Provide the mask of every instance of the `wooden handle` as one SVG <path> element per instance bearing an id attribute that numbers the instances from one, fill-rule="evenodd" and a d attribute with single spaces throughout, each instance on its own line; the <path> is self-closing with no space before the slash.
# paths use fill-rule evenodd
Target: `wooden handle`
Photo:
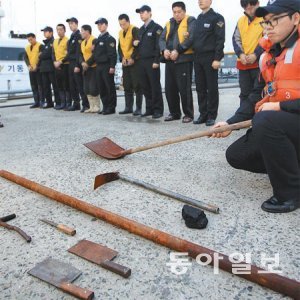
<path id="1" fill-rule="evenodd" d="M 118 264 L 112 261 L 107 260 L 101 263 L 101 267 L 102 267 L 117 274 L 123 276 L 121 277 L 128 278 L 131 274 L 131 269 L 128 268 L 124 266 Z"/>
<path id="2" fill-rule="evenodd" d="M 195 133 L 182 136 L 171 139 L 156 143 L 145 146 L 129 149 L 124 151 L 123 155 L 131 154 L 148 150 L 160 147 L 177 143 L 194 139 L 204 137 L 210 136 L 215 133 L 224 133 L 222 132 L 237 130 L 251 127 L 253 121 L 249 120 L 247 121 L 246 121 L 234 124 L 222 126 L 221 127 Z"/>
<path id="3" fill-rule="evenodd" d="M 77 286 L 71 283 L 67 282 L 63 282 L 62 284 L 61 282 L 60 289 L 63 291 L 79 299 L 88 300 L 89 300 L 93 299 L 94 295 L 94 292 L 88 290 Z"/>
<path id="4" fill-rule="evenodd" d="M 74 236 L 76 234 L 76 230 L 65 225 L 61 224 L 60 223 L 57 227 L 57 229 L 64 233 L 68 234 L 69 235 Z"/>

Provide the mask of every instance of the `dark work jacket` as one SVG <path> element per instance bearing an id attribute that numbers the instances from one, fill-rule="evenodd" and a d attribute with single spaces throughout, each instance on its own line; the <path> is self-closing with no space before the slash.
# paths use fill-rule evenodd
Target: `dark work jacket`
<path id="1" fill-rule="evenodd" d="M 87 62 L 88 65 L 91 66 L 95 63 L 98 65 L 101 64 L 109 64 L 110 68 L 115 68 L 117 61 L 116 40 L 107 32 L 102 35 L 98 35 L 100 36 L 92 42 L 95 47 L 93 53 L 91 57 Z"/>
<path id="2" fill-rule="evenodd" d="M 147 27 L 143 26 L 140 28 L 138 37 L 140 42 L 138 47 L 140 59 L 153 59 L 153 63 L 157 63 L 157 65 L 160 61 L 160 57 L 159 38 L 163 30 L 163 28 L 158 24 L 151 20 Z"/>
<path id="3" fill-rule="evenodd" d="M 79 30 L 76 30 L 78 31 L 72 33 L 69 40 L 68 39 L 67 50 L 68 51 L 66 56 L 63 60 L 62 62 L 64 63 L 69 62 L 76 62 L 76 66 L 79 67 L 80 67 L 79 62 L 79 54 L 80 56 L 82 38 Z"/>
<path id="4" fill-rule="evenodd" d="M 54 38 L 53 36 L 52 38 L 44 40 L 44 44 L 42 50 L 40 54 L 38 67 L 39 67 L 40 72 L 54 72 L 55 69 L 53 64 L 52 55 Z"/>
<path id="5" fill-rule="evenodd" d="M 194 37 L 193 46 L 195 53 L 195 62 L 204 55 L 212 55 L 214 58 L 214 60 L 221 61 L 224 56 L 225 30 L 225 21 L 222 15 L 218 14 L 212 9 L 204 14 L 200 14 L 196 20 L 195 25 Z"/>

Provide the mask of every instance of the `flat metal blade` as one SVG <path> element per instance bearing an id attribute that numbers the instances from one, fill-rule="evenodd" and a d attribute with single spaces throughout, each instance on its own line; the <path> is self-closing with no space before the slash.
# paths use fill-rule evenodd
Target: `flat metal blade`
<path id="1" fill-rule="evenodd" d="M 82 240 L 68 250 L 68 252 L 72 253 L 87 260 L 96 264 L 101 265 L 101 263 L 107 260 L 111 261 L 112 260 L 118 255 L 118 252 L 109 248 L 105 246 L 100 245 L 87 240 Z"/>
<path id="2" fill-rule="evenodd" d="M 118 172 L 115 172 L 111 173 L 107 173 L 96 176 L 94 182 L 94 190 L 101 186 L 105 184 L 119 179 L 119 174 Z"/>
<path id="3" fill-rule="evenodd" d="M 83 273 L 71 265 L 55 259 L 48 258 L 43 261 L 39 263 L 32 269 L 27 273 L 59 288 L 62 282 L 67 282 L 71 283 L 75 280 Z"/>
<path id="4" fill-rule="evenodd" d="M 41 219 L 39 220 L 51 226 L 56 227 L 58 226 L 58 224 L 46 219 Z"/>
<path id="5" fill-rule="evenodd" d="M 104 137 L 104 138 L 91 142 L 83 144 L 85 146 L 99 156 L 109 159 L 116 159 L 120 158 L 124 156 L 123 151 L 124 153 L 124 149 L 118 145 L 108 138 Z"/>

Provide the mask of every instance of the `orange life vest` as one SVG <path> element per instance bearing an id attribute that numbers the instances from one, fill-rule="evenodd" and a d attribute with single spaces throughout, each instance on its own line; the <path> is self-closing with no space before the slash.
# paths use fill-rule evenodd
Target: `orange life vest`
<path id="1" fill-rule="evenodd" d="M 260 56 L 260 66 L 261 74 L 266 82 L 266 86 L 264 90 L 266 96 L 256 104 L 256 112 L 263 103 L 270 102 L 279 102 L 300 99 L 300 25 L 298 30 L 299 34 L 299 37 L 293 47 L 284 49 L 279 57 L 273 57 L 270 51 L 272 44 L 267 38 L 263 38 L 260 42 L 260 44 L 266 51 Z"/>

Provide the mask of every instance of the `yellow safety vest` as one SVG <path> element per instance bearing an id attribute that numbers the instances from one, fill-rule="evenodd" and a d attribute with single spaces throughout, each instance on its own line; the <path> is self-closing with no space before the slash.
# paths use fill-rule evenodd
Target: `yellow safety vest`
<path id="1" fill-rule="evenodd" d="M 84 40 L 82 41 L 81 46 L 81 51 L 85 62 L 86 61 L 92 56 L 92 52 L 93 42 L 95 38 L 92 34 L 88 40 L 89 41 Z M 94 64 L 90 67 L 96 67 L 96 64 Z"/>
<path id="2" fill-rule="evenodd" d="M 69 38 L 65 37 L 60 41 L 60 38 L 55 39 L 53 45 L 54 52 L 56 60 L 57 61 L 61 61 L 65 58 L 67 54 L 67 49 L 68 39 Z"/>
<path id="3" fill-rule="evenodd" d="M 25 50 L 27 54 L 29 61 L 31 67 L 34 68 L 36 67 L 39 61 L 39 50 L 41 45 L 38 41 L 34 46 L 32 46 L 30 44 L 26 46 Z M 32 47 L 32 49 L 30 48 Z"/>
<path id="4" fill-rule="evenodd" d="M 189 16 L 187 15 L 181 22 L 178 29 L 178 34 L 179 42 L 182 44 L 185 40 L 186 39 L 185 35 L 188 31 L 188 22 Z M 166 36 L 166 40 L 167 40 L 170 33 L 171 26 L 171 22 L 169 21 L 166 25 L 166 31 L 167 29 Z M 194 52 L 192 48 L 192 47 L 188 49 L 183 53 L 186 54 L 193 54 Z"/>
<path id="5" fill-rule="evenodd" d="M 260 22 L 264 19 L 262 18 L 258 18 L 256 17 L 250 24 L 247 16 L 243 16 L 239 19 L 238 24 L 238 28 L 240 32 L 242 44 L 243 49 L 245 54 L 248 55 L 254 53 L 254 52 L 258 45 L 260 39 L 262 38 L 263 34 L 263 29 L 260 25 Z"/>
<path id="6" fill-rule="evenodd" d="M 126 33 L 125 38 L 124 36 L 124 32 L 122 29 L 119 33 L 119 39 L 120 45 L 124 59 L 130 59 L 132 55 L 134 50 L 133 43 L 133 36 L 132 31 L 135 26 L 131 24 Z"/>

